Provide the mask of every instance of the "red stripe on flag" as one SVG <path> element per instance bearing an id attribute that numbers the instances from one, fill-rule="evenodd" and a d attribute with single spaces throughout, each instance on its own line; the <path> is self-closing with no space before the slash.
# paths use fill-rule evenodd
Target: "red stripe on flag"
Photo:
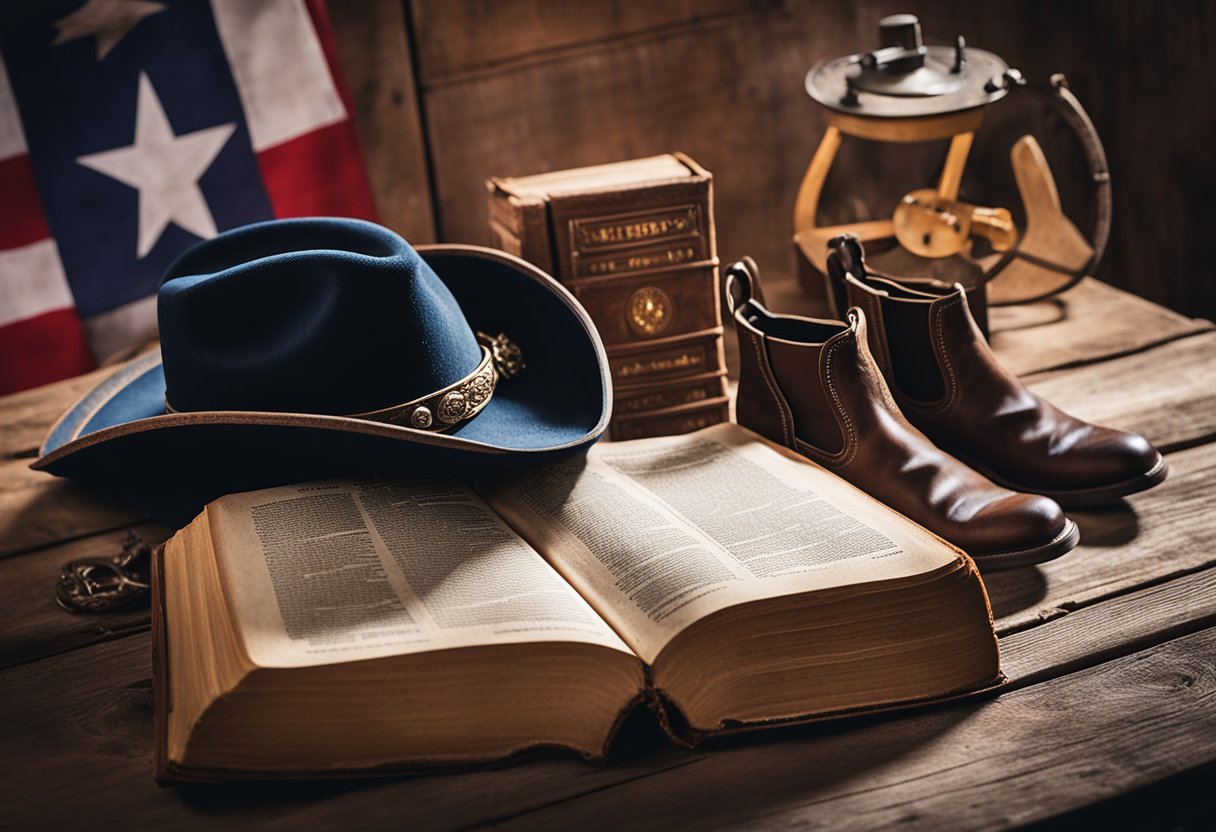
<path id="1" fill-rule="evenodd" d="M 333 34 L 325 0 L 305 0 L 305 4 L 325 56 L 330 73 L 349 119 L 355 111 L 351 94 L 342 71 L 335 38 Z"/>
<path id="2" fill-rule="evenodd" d="M 257 156 L 262 178 L 276 218 L 330 215 L 376 220 L 377 216 L 350 119 L 325 127 L 261 152 Z"/>
<path id="3" fill-rule="evenodd" d="M 330 73 L 347 113 L 347 118 L 342 122 L 322 128 L 261 152 L 257 154 L 262 177 L 276 217 L 335 215 L 374 220 L 378 219 L 353 118 L 354 109 L 350 93 L 340 68 L 336 46 L 323 0 L 304 0 L 324 53 Z"/>
<path id="4" fill-rule="evenodd" d="M 30 157 L 26 154 L 22 154 L 0 161 L 0 236 L 0 250 L 22 247 L 49 238 L 50 234 L 43 212 Z"/>
<path id="5" fill-rule="evenodd" d="M 48 312 L 0 327 L 0 353 L 4 358 L 0 365 L 0 395 L 53 382 L 92 370 L 95 366 L 75 308 L 66 308 Z"/>

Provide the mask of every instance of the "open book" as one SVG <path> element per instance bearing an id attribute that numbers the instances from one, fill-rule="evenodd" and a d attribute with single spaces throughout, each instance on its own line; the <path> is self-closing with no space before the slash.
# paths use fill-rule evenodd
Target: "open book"
<path id="1" fill-rule="evenodd" d="M 602 758 L 622 718 L 635 706 L 649 705 L 672 735 L 691 743 L 720 732 L 914 703 L 982 689 L 1000 681 L 997 645 L 985 591 L 973 563 L 963 553 L 824 470 L 728 423 L 683 436 L 599 445 L 585 458 L 471 488 L 455 482 L 330 481 L 224 496 L 166 544 L 157 565 L 158 767 L 166 777 L 270 776 L 484 763 L 537 747 L 558 746 Z"/>

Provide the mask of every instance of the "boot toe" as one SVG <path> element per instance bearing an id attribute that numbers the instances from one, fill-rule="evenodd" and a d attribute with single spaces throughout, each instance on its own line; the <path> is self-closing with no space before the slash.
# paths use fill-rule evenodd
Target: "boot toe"
<path id="1" fill-rule="evenodd" d="M 1148 440 L 1137 434 L 1110 429 L 1102 429 L 1094 432 L 1092 439 L 1085 446 L 1086 467 L 1092 473 L 1092 486 L 1119 483 L 1145 476 L 1155 469 L 1161 462 L 1161 456 Z"/>
<path id="2" fill-rule="evenodd" d="M 1056 557 L 1072 548 L 1075 542 L 1064 541 L 1070 528 L 1075 528 L 1066 518 L 1062 509 L 1054 500 L 1038 495 L 1013 492 L 1008 492 L 1008 496 L 994 503 L 974 518 L 977 541 L 968 551 L 984 569 L 984 563 L 1003 563 L 1010 566 L 1036 563 Z"/>

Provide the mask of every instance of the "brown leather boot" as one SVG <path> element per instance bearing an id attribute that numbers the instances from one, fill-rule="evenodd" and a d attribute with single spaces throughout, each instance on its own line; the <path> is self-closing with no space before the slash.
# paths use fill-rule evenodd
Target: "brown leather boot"
<path id="1" fill-rule="evenodd" d="M 860 243 L 850 236 L 831 241 L 828 265 L 830 279 L 847 290 L 849 302 L 865 310 L 870 323 L 869 346 L 901 410 L 909 420 L 939 446 L 996 482 L 1014 490 L 1046 495 L 1069 509 L 1105 503 L 1159 484 L 1167 475 L 1167 465 L 1161 454 L 1140 435 L 1089 424 L 1066 414 L 1032 392 L 998 362 L 972 318 L 962 286 L 936 288 L 922 282 L 914 286 L 867 272 Z"/>
<path id="2" fill-rule="evenodd" d="M 740 261 L 726 269 L 727 294 L 740 342 L 741 366 L 735 416 L 739 424 L 793 450 L 833 472 L 884 503 L 969 553 L 982 570 L 1009 568 L 1046 561 L 1066 553 L 1077 544 L 1078 529 L 1051 499 L 1003 489 L 942 451 L 903 418 L 867 348 L 865 314 L 857 308 L 847 311 L 848 323 L 771 314 L 760 300 L 757 271 L 751 261 Z"/>

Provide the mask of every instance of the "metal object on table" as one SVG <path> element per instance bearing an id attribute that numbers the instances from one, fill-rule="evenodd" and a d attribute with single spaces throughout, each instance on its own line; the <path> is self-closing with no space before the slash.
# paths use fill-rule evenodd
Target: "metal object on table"
<path id="1" fill-rule="evenodd" d="M 74 560 L 64 565 L 56 585 L 56 599 L 62 607 L 72 612 L 100 613 L 126 607 L 149 600 L 151 586 L 150 580 L 152 547 L 133 532 L 129 532 L 120 555 L 109 557 L 91 557 Z"/>
<path id="2" fill-rule="evenodd" d="M 827 128 L 804 176 L 794 211 L 795 242 L 804 259 L 821 277 L 825 272 L 828 240 L 847 233 L 873 245 L 871 260 L 876 269 L 900 277 L 963 283 L 974 303 L 984 304 L 991 280 L 1003 271 L 1010 275 L 990 289 L 994 303 L 1026 302 L 1064 290 L 1093 269 L 1105 246 L 1109 230 L 1110 193 L 1104 153 L 1092 124 L 1060 75 L 1053 76 L 1049 88 L 1040 90 L 1079 140 L 1091 170 L 1094 199 L 1094 222 L 1087 239 L 1064 214 L 1046 158 L 1033 135 L 1022 135 L 1008 153 L 1023 210 L 1017 220 L 1008 208 L 977 206 L 959 198 L 963 172 L 987 108 L 1019 89 L 1032 90 L 1021 74 L 994 53 L 968 46 L 961 35 L 948 45 L 925 44 L 917 17 L 899 13 L 879 21 L 879 49 L 820 62 L 809 70 L 805 83 L 808 94 L 825 109 Z M 823 187 L 845 136 L 887 143 L 950 141 L 936 186 L 913 189 L 898 200 L 890 217 L 824 226 L 816 224 Z M 894 243 L 883 250 L 881 240 Z"/>

